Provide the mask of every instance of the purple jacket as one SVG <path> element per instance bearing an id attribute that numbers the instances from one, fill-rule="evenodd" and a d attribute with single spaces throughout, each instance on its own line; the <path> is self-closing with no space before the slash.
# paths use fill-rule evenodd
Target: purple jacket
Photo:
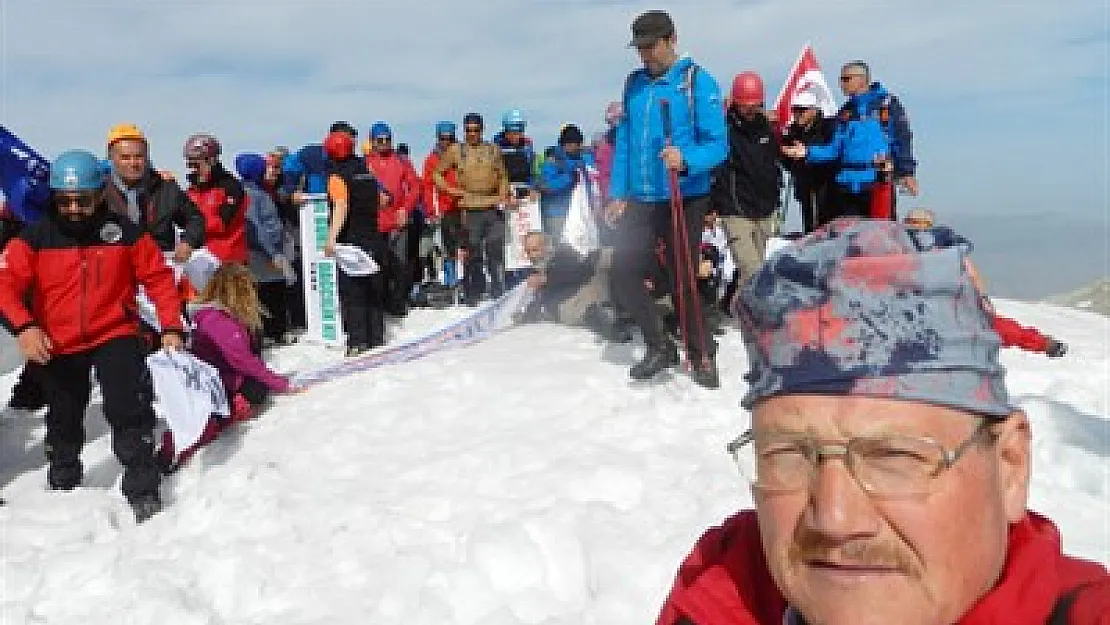
<path id="1" fill-rule="evenodd" d="M 198 358 L 212 365 L 218 370 L 226 390 L 231 397 L 241 386 L 245 378 L 251 378 L 264 385 L 273 392 L 285 392 L 291 386 L 286 378 L 270 370 L 262 360 L 250 350 L 250 335 L 246 328 L 225 311 L 212 305 L 204 305 L 193 314 L 195 328 L 192 334 L 192 353 Z"/>

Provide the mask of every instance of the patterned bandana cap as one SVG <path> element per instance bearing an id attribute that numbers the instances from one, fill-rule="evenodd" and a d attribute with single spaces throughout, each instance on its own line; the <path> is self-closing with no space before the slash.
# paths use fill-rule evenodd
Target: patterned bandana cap
<path id="1" fill-rule="evenodd" d="M 998 355 L 1000 340 L 963 266 L 971 244 L 945 227 L 911 230 L 896 222 L 853 219 L 840 219 L 775 253 L 743 288 L 736 304 L 749 354 L 748 391 L 741 404 L 749 410 L 762 399 L 778 395 L 802 393 L 886 397 L 926 402 L 1002 418 L 1012 412 Z"/>

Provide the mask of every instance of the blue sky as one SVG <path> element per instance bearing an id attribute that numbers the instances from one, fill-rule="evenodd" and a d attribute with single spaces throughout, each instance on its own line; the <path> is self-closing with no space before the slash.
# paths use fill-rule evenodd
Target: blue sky
<path id="1" fill-rule="evenodd" d="M 871 61 L 874 75 L 904 100 L 915 132 L 923 194 L 919 201 L 957 222 L 963 216 L 1065 214 L 1091 224 L 1082 234 L 1102 233 L 1084 248 L 1103 248 L 1102 273 L 1106 274 L 1108 4 L 1103 0 L 1056 2 L 805 2 L 711 1 L 660 3 L 573 0 L 393 1 L 189 0 L 0 0 L 0 120 L 48 156 L 73 146 L 102 150 L 105 133 L 117 121 L 134 121 L 148 131 L 157 163 L 180 171 L 180 145 L 189 133 L 203 129 L 219 135 L 229 153 L 319 140 L 332 119 L 349 119 L 364 132 L 376 118 L 391 122 L 398 140 L 410 142 L 420 159 L 430 144 L 433 122 L 477 109 L 494 122 L 506 107 L 520 106 L 530 118 L 529 132 L 541 143 L 552 143 L 560 123 L 573 121 L 589 132 L 600 129 L 604 104 L 618 97 L 625 74 L 639 62 L 627 46 L 630 19 L 643 10 L 666 7 L 676 18 L 680 46 L 727 86 L 736 73 L 750 68 L 763 73 L 772 99 L 802 45 L 811 42 L 830 80 L 847 58 Z"/>

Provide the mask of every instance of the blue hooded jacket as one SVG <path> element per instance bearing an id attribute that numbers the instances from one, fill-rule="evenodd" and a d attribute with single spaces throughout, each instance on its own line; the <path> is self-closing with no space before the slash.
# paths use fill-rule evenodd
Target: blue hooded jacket
<path id="1" fill-rule="evenodd" d="M 327 187 L 327 166 L 322 144 L 311 144 L 301 148 L 298 152 L 288 155 L 283 164 L 283 191 L 289 193 L 298 190 L 308 193 L 326 193 Z"/>
<path id="2" fill-rule="evenodd" d="M 35 151 L 4 127 L 0 125 L 0 189 L 4 194 L 7 207 L 20 222 L 27 224 L 36 222 L 45 212 L 50 200 L 50 193 L 48 183 L 49 163 Z"/>
<path id="3" fill-rule="evenodd" d="M 552 154 L 545 159 L 541 167 L 539 186 L 541 194 L 541 214 L 546 217 L 567 217 L 571 197 L 579 170 L 585 176 L 586 167 L 594 167 L 593 155 L 584 150 L 579 152 L 578 157 L 571 157 L 562 146 L 555 148 Z"/>
<path id="4" fill-rule="evenodd" d="M 895 177 L 913 176 L 917 165 L 912 153 L 912 137 L 907 116 L 897 97 L 891 95 L 876 81 L 867 92 L 850 97 L 839 112 L 833 136 L 828 144 L 808 146 L 807 163 L 835 163 L 839 165 L 836 182 L 853 193 L 858 193 L 878 180 L 874 162 L 876 156 L 888 157 L 893 161 Z M 884 105 L 889 116 L 885 123 L 880 119 Z"/>
<path id="5" fill-rule="evenodd" d="M 683 153 L 686 169 L 679 177 L 682 195 L 692 197 L 708 195 L 710 191 L 710 171 L 725 160 L 728 150 L 725 114 L 719 84 L 702 68 L 698 67 L 692 72 L 687 71 L 694 61 L 682 57 L 661 77 L 652 79 L 644 68 L 637 69 L 628 77 L 624 101 L 625 115 L 617 127 L 609 192 L 610 199 L 660 202 L 669 200 L 668 174 L 659 153 L 666 147 L 660 101 L 669 100 L 674 145 Z M 693 83 L 691 97 L 689 81 Z"/>

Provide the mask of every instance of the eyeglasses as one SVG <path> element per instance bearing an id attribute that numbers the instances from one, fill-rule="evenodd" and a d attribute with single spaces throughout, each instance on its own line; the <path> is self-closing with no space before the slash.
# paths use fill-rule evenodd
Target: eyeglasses
<path id="1" fill-rule="evenodd" d="M 840 82 L 847 82 L 854 78 L 860 78 L 865 76 L 862 74 L 850 74 L 846 75 L 840 75 Z"/>
<path id="2" fill-rule="evenodd" d="M 67 208 L 74 205 L 80 208 L 87 209 L 93 207 L 96 201 L 97 197 L 95 193 L 72 194 L 74 195 L 64 194 L 58 194 L 54 196 L 54 203 L 60 208 Z"/>
<path id="3" fill-rule="evenodd" d="M 376 143 L 387 143 L 391 141 L 391 137 L 389 136 L 381 136 L 377 137 L 374 137 L 373 140 Z"/>
<path id="4" fill-rule="evenodd" d="M 950 468 L 978 441 L 986 434 L 992 444 L 997 436 L 989 430 L 992 421 L 983 420 L 970 436 L 953 450 L 948 450 L 933 439 L 896 436 L 855 437 L 842 444 L 830 444 L 806 437 L 784 434 L 760 436 L 750 429 L 731 442 L 727 449 L 742 474 L 754 488 L 772 492 L 788 492 L 808 489 L 824 457 L 843 456 L 848 471 L 866 492 L 877 497 L 910 497 L 930 493 L 933 479 L 945 470 Z"/>

